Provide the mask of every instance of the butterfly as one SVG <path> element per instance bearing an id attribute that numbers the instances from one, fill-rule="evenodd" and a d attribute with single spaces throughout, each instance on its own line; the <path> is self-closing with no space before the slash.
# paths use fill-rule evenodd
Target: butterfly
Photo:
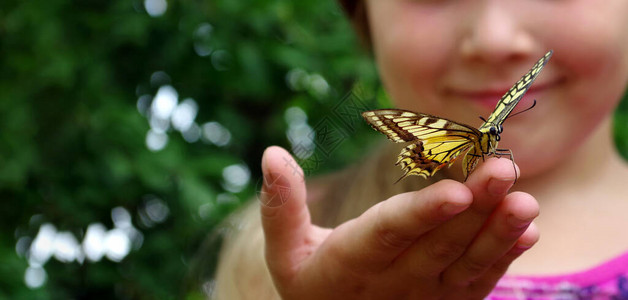
<path id="1" fill-rule="evenodd" d="M 534 65 L 512 88 L 503 95 L 490 115 L 478 129 L 465 124 L 427 114 L 398 109 L 382 109 L 363 112 L 362 116 L 374 129 L 384 134 L 395 143 L 410 142 L 400 153 L 396 164 L 401 166 L 405 173 L 397 182 L 411 175 L 416 175 L 426 178 L 430 177 L 445 166 L 451 166 L 462 154 L 463 158 L 463 173 L 466 180 L 473 171 L 480 159 L 484 160 L 484 155 L 500 157 L 507 154 L 512 160 L 513 156 L 511 150 L 497 148 L 503 128 L 502 124 L 510 114 L 539 74 L 554 52 L 550 50 L 541 58 Z M 536 99 L 534 103 L 529 109 L 536 105 Z"/>

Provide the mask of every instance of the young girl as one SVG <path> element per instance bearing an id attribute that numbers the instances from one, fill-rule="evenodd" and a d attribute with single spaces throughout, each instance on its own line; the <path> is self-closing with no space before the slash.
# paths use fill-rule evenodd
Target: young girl
<path id="1" fill-rule="evenodd" d="M 217 299 L 469 299 L 628 299 L 628 197 L 625 190 L 628 179 L 628 165 L 617 153 L 612 142 L 612 112 L 620 100 L 628 79 L 628 1 L 565 0 L 561 1 L 537 0 L 345 0 L 343 5 L 372 48 L 384 84 L 396 107 L 443 117 L 476 126 L 478 116 L 489 116 L 499 98 L 550 48 L 555 53 L 517 108 L 528 108 L 536 98 L 538 104 L 532 110 L 505 121 L 499 147 L 513 150 L 519 170 L 515 171 L 511 160 L 491 158 L 480 164 L 464 184 L 459 164 L 441 171 L 428 180 L 413 176 L 393 185 L 402 172 L 393 164 L 402 145 L 388 143 L 355 167 L 313 181 L 292 170 L 290 153 L 278 147 L 267 148 L 261 161 L 265 183 L 260 198 L 261 205 L 253 202 L 239 217 L 238 226 L 224 246 L 217 276 Z"/>

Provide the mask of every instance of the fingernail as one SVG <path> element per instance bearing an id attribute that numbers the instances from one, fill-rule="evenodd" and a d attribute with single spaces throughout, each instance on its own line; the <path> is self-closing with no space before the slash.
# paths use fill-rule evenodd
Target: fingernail
<path id="1" fill-rule="evenodd" d="M 519 229 L 524 229 L 528 227 L 531 224 L 532 220 L 523 220 L 518 218 L 513 215 L 509 215 L 507 218 L 507 220 L 508 224 L 514 228 Z"/>
<path id="2" fill-rule="evenodd" d="M 513 180 L 509 179 L 508 179 L 491 178 L 488 183 L 487 189 L 489 193 L 490 194 L 494 196 L 500 196 L 505 195 L 512 186 L 514 182 Z"/>
<path id="3" fill-rule="evenodd" d="M 453 203 L 447 202 L 449 203 L 445 203 L 441 206 L 441 210 L 447 215 L 455 215 L 465 210 L 465 209 L 469 207 L 469 204 L 461 203 Z"/>

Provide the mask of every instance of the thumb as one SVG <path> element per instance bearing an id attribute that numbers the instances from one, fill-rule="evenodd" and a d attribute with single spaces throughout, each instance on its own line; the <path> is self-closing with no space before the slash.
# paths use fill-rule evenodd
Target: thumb
<path id="1" fill-rule="evenodd" d="M 288 275 L 293 272 L 300 261 L 299 250 L 304 245 L 311 227 L 310 216 L 306 203 L 306 190 L 303 172 L 291 155 L 281 147 L 271 146 L 265 150 L 262 159 L 262 170 L 264 178 L 264 183 L 260 195 L 262 224 L 266 243 L 265 253 L 268 266 L 271 271 L 277 275 L 281 274 Z"/>

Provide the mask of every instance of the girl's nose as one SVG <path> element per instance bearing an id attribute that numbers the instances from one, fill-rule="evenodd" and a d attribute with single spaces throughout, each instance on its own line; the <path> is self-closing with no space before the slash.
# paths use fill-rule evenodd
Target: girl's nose
<path id="1" fill-rule="evenodd" d="M 532 53 L 534 49 L 534 40 L 525 24 L 529 24 L 523 20 L 521 14 L 517 10 L 517 3 L 521 1 L 487 0 L 480 5 L 475 5 L 461 22 L 463 36 L 460 48 L 463 57 L 470 60 L 498 64 L 515 58 L 521 58 Z"/>

